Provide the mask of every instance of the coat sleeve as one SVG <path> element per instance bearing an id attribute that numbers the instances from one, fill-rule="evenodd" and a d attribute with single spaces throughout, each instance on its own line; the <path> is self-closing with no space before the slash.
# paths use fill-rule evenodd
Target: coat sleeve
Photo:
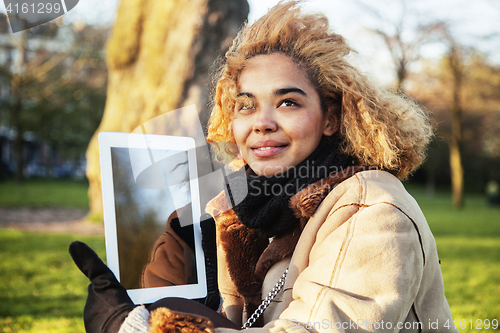
<path id="1" fill-rule="evenodd" d="M 165 233 L 159 237 L 151 251 L 149 263 L 144 268 L 142 274 L 142 287 L 145 288 L 169 286 L 184 285 L 191 282 L 196 277 L 194 252 L 183 239 L 179 237 L 169 225 Z"/>
<path id="2" fill-rule="evenodd" d="M 362 208 L 340 227 L 330 232 L 328 219 L 334 219 L 336 214 L 331 214 L 318 234 L 318 240 L 312 248 L 309 265 L 299 276 L 293 288 L 294 300 L 280 317 L 297 328 L 300 323 L 308 323 L 303 328 L 310 326 L 319 331 L 350 331 L 360 329 L 371 331 L 383 327 L 388 331 L 400 331 L 397 327 L 398 323 L 404 323 L 417 294 L 423 271 L 423 252 L 418 231 L 410 219 L 395 207 L 382 203 Z"/>
<path id="3" fill-rule="evenodd" d="M 308 265 L 298 276 L 293 286 L 293 300 L 281 314 L 278 320 L 271 321 L 263 328 L 249 329 L 253 331 L 341 332 L 360 331 L 400 331 L 398 324 L 404 323 L 417 294 L 423 272 L 424 256 L 418 231 L 410 219 L 395 207 L 384 202 L 368 206 L 346 207 L 347 210 L 355 210 L 355 214 L 343 214 L 342 208 L 329 215 L 325 222 L 317 232 L 315 241 L 310 251 Z M 350 216 L 339 226 L 337 220 L 343 216 Z"/>

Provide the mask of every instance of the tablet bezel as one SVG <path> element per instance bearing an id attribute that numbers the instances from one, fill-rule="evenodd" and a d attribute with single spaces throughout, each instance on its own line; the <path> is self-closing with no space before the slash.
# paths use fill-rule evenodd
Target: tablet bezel
<path id="1" fill-rule="evenodd" d="M 199 221 L 201 214 L 200 199 L 197 172 L 195 139 L 189 137 L 113 132 L 100 132 L 98 136 L 100 157 L 103 206 L 103 215 L 104 221 L 107 265 L 120 282 L 120 274 L 115 204 L 111 150 L 113 148 L 135 148 L 186 151 L 188 155 L 189 178 L 192 209 L 197 277 L 197 284 L 135 289 L 128 289 L 127 293 L 135 304 L 143 304 L 152 303 L 164 297 L 180 297 L 192 299 L 205 297 L 207 293 L 204 255 L 201 245 L 201 230 Z"/>

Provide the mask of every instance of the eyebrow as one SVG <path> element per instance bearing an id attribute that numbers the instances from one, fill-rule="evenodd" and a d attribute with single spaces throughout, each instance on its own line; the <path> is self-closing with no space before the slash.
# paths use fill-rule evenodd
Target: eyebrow
<path id="1" fill-rule="evenodd" d="M 277 89 L 274 93 L 274 95 L 278 96 L 285 95 L 291 93 L 296 93 L 300 94 L 304 96 L 308 96 L 307 95 L 302 89 L 294 87 L 290 87 L 292 88 L 285 88 Z M 237 94 L 237 97 L 245 96 L 250 98 L 254 98 L 255 97 L 253 94 L 245 92 L 244 92 Z"/>
<path id="2" fill-rule="evenodd" d="M 237 93 L 237 97 L 240 97 L 245 96 L 250 98 L 254 98 L 254 95 L 250 93 L 243 92 L 238 94 Z"/>
<path id="3" fill-rule="evenodd" d="M 304 96 L 308 96 L 307 95 L 302 89 L 294 87 L 290 87 L 292 88 L 284 88 L 276 90 L 274 94 L 278 96 L 285 95 L 289 93 L 296 93 L 300 94 Z"/>

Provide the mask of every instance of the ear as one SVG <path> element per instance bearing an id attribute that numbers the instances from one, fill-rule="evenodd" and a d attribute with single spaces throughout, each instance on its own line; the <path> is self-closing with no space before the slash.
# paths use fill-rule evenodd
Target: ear
<path id="1" fill-rule="evenodd" d="M 325 116 L 324 123 L 324 128 L 323 135 L 326 136 L 331 136 L 338 131 L 338 118 L 336 115 L 332 115 L 329 111 Z"/>

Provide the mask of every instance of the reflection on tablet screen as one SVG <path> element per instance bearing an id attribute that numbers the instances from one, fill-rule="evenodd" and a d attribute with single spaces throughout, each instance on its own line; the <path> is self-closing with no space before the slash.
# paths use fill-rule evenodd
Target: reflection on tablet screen
<path id="1" fill-rule="evenodd" d="M 127 289 L 185 285 L 198 283 L 197 276 L 190 188 L 189 183 L 188 155 L 186 151 L 162 150 L 135 148 L 111 147 L 112 172 L 115 206 L 117 239 L 120 277 L 121 284 Z M 146 172 L 137 175 L 137 164 L 141 161 L 148 161 L 152 155 L 162 158 L 155 158 L 157 162 Z"/>

